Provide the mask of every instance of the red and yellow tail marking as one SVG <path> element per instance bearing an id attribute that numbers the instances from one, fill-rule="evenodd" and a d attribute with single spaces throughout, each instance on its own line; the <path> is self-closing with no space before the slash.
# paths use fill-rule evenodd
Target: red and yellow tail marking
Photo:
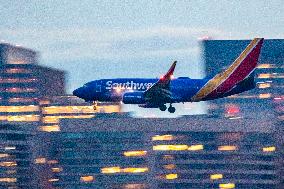
<path id="1" fill-rule="evenodd" d="M 218 96 L 218 93 L 223 93 L 227 92 L 232 89 L 235 85 L 247 77 L 255 68 L 257 64 L 258 59 L 260 52 L 261 47 L 263 42 L 263 38 L 256 38 L 251 41 L 251 42 L 235 61 L 233 63 L 228 69 L 223 72 L 218 74 L 204 85 L 191 99 L 193 101 L 200 101 L 206 98 L 213 98 Z"/>

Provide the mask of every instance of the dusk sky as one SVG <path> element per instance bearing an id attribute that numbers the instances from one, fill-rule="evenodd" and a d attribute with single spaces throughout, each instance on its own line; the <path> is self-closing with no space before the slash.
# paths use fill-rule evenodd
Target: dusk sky
<path id="1" fill-rule="evenodd" d="M 202 62 L 198 40 L 204 36 L 209 36 L 215 39 L 250 39 L 255 37 L 274 38 L 284 38 L 284 4 L 282 0 L 264 0 L 214 1 L 210 0 L 198 1 L 162 1 L 96 1 L 92 0 L 86 1 L 58 1 L 46 0 L 42 1 L 0 0 L 0 40 L 10 43 L 22 45 L 40 51 L 40 64 L 67 71 L 67 91 L 69 92 L 90 80 L 102 78 L 125 77 L 157 77 L 166 72 L 174 59 L 178 61 L 175 76 L 188 76 L 194 78 L 200 78 L 204 76 Z"/>

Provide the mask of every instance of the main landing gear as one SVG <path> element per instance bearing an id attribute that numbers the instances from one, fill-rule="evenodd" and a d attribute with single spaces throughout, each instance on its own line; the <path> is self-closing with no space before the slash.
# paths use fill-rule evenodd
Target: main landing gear
<path id="1" fill-rule="evenodd" d="M 159 108 L 161 111 L 165 111 L 167 108 L 168 107 L 164 104 L 159 107 Z"/>
<path id="2" fill-rule="evenodd" d="M 168 110 L 170 113 L 174 113 L 176 109 L 174 109 L 176 108 L 172 106 L 172 105 L 171 103 L 168 109 Z M 168 107 L 164 104 L 160 106 L 159 105 L 159 109 L 162 111 L 165 111 L 167 108 Z"/>
<path id="3" fill-rule="evenodd" d="M 174 109 L 176 108 L 172 106 L 172 105 L 171 103 L 168 109 L 168 110 L 170 113 L 174 113 L 176 109 Z"/>

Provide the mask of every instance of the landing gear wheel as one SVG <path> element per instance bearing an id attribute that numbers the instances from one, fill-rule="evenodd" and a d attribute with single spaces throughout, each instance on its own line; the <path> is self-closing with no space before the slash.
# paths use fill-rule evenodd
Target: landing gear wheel
<path id="1" fill-rule="evenodd" d="M 165 104 L 164 104 L 160 106 L 159 105 L 159 109 L 162 111 L 165 111 L 167 108 Z"/>
<path id="2" fill-rule="evenodd" d="M 94 101 L 93 104 L 93 109 L 96 110 L 97 110 L 97 101 Z"/>
<path id="3" fill-rule="evenodd" d="M 174 113 L 176 109 L 175 108 L 175 107 L 170 106 L 168 109 L 168 110 L 170 113 Z"/>

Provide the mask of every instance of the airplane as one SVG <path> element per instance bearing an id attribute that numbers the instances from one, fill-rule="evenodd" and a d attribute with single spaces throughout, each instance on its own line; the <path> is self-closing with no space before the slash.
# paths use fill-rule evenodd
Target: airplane
<path id="1" fill-rule="evenodd" d="M 211 78 L 201 79 L 191 79 L 187 77 L 182 77 L 174 78 L 173 75 L 177 61 L 174 61 L 167 73 L 160 78 L 146 79 L 148 78 L 128 78 L 106 79 L 95 80 L 87 83 L 81 87 L 73 91 L 73 95 L 83 99 L 87 102 L 93 102 L 95 110 L 98 102 L 122 102 L 125 104 L 137 104 L 141 107 L 146 108 L 159 108 L 162 112 L 167 110 L 171 113 L 175 113 L 175 107 L 171 106 L 174 103 L 195 102 L 212 100 L 229 96 L 253 89 L 256 85 L 254 79 L 254 71 L 257 65 L 264 38 L 254 38 L 250 43 L 234 62 L 225 70 Z M 169 103 L 169 108 L 165 105 Z"/>

